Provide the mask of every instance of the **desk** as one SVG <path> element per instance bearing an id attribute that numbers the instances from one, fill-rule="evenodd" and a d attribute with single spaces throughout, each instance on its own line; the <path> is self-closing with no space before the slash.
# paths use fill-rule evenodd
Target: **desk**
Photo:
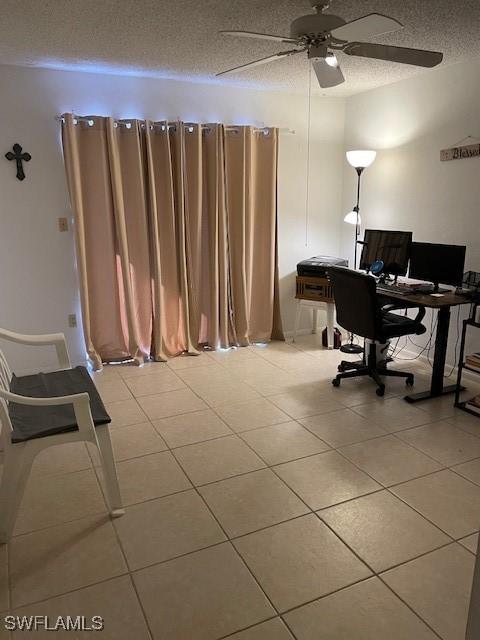
<path id="1" fill-rule="evenodd" d="M 444 373 L 447 350 L 451 308 L 457 306 L 470 303 L 470 298 L 466 295 L 451 293 L 443 294 L 440 298 L 427 294 L 414 294 L 402 295 L 395 292 L 379 291 L 378 294 L 385 298 L 400 302 L 405 302 L 409 304 L 438 310 L 438 320 L 436 332 L 434 360 L 430 390 L 405 396 L 405 400 L 412 403 L 455 392 L 457 385 L 444 386 Z"/>

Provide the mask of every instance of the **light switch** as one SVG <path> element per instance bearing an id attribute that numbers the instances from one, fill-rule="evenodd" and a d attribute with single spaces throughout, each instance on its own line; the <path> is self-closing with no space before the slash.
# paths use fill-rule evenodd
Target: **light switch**
<path id="1" fill-rule="evenodd" d="M 68 231 L 68 221 L 66 217 L 62 217 L 58 218 L 58 227 L 60 232 L 64 232 Z"/>
<path id="2" fill-rule="evenodd" d="M 68 317 L 68 326 L 71 328 L 75 328 L 77 327 L 77 323 L 76 314 L 70 314 Z"/>

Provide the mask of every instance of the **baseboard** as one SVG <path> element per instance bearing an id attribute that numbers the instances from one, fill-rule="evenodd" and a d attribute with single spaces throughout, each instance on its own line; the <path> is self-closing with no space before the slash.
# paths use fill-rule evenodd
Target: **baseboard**
<path id="1" fill-rule="evenodd" d="M 311 328 L 307 328 L 303 329 L 299 329 L 297 332 L 297 336 L 314 335 Z M 293 338 L 294 333 L 293 329 L 289 331 L 284 331 L 284 334 L 285 338 Z M 322 330 L 323 332 L 323 328 L 319 328 L 317 331 L 317 335 L 321 333 Z"/>
<path id="2" fill-rule="evenodd" d="M 403 349 L 402 352 L 407 358 L 411 358 L 413 363 L 414 360 L 418 361 L 431 369 L 432 368 L 427 356 L 423 354 L 419 354 L 411 350 Z M 480 380 L 479 376 L 475 373 L 464 369 L 463 372 L 462 377 L 472 382 L 478 384 Z M 458 371 L 458 365 L 454 365 L 450 362 L 446 362 L 445 368 L 447 372 L 451 370 L 452 371 L 451 378 L 456 378 Z M 398 362 L 402 362 L 399 359 Z"/>
<path id="3" fill-rule="evenodd" d="M 327 327 L 325 326 L 319 326 L 316 334 L 313 334 L 311 328 L 299 329 L 297 332 L 297 336 L 316 335 L 321 335 L 322 331 Z M 288 331 L 284 331 L 284 335 L 286 339 L 293 338 L 294 333 L 293 329 Z M 342 337 L 346 339 L 348 335 L 347 333 L 342 331 Z M 335 328 L 341 330 L 337 326 Z"/>

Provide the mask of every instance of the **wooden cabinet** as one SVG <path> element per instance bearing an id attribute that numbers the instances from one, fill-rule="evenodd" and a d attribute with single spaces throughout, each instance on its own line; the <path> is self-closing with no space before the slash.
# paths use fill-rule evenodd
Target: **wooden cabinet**
<path id="1" fill-rule="evenodd" d="M 326 277 L 312 277 L 296 276 L 296 298 L 302 300 L 306 300 L 330 303 L 334 303 L 333 292 L 332 286 L 329 279 Z"/>

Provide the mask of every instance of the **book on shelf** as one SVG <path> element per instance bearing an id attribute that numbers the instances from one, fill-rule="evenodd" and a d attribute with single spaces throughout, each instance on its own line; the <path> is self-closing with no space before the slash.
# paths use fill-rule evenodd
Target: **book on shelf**
<path id="1" fill-rule="evenodd" d="M 467 363 L 466 364 L 466 369 L 477 374 L 480 373 L 480 367 L 474 366 Z"/>
<path id="2" fill-rule="evenodd" d="M 472 398 L 465 403 L 465 407 L 471 411 L 479 415 L 480 415 L 480 395 Z"/>
<path id="3" fill-rule="evenodd" d="M 473 413 L 474 413 L 480 416 L 480 407 L 479 407 L 476 405 L 469 403 L 471 402 L 466 402 L 464 407 Z"/>
<path id="4" fill-rule="evenodd" d="M 465 362 L 469 367 L 474 368 L 480 370 L 480 353 L 477 353 L 466 356 Z"/>
<path id="5" fill-rule="evenodd" d="M 480 372 L 480 364 L 476 363 L 477 362 L 473 363 L 468 360 L 466 360 L 465 364 L 468 368 L 473 369 Z"/>

